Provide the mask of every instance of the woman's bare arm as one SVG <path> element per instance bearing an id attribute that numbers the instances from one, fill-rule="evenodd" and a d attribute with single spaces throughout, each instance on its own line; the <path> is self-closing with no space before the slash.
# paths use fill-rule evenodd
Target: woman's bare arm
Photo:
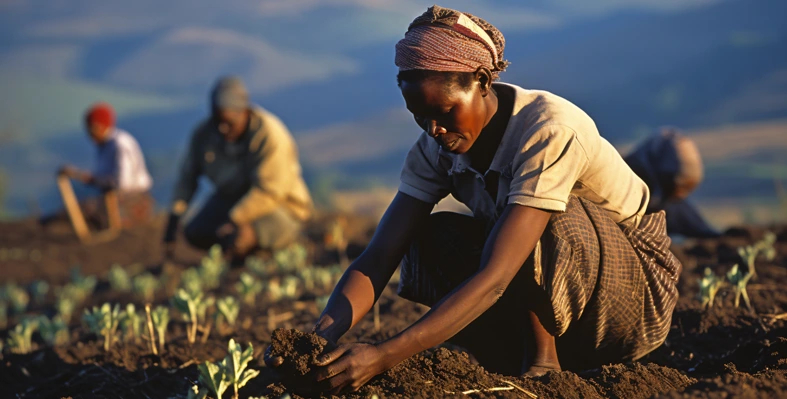
<path id="1" fill-rule="evenodd" d="M 360 320 L 372 307 L 381 294 L 408 248 L 416 232 L 427 219 L 434 205 L 398 192 L 382 219 L 369 245 L 363 253 L 352 263 L 334 289 L 327 306 L 315 327 L 317 333 L 335 341 Z"/>
<path id="2" fill-rule="evenodd" d="M 469 324 L 493 305 L 500 297 L 535 247 L 545 229 L 551 214 L 543 210 L 517 205 L 509 205 L 497 223 L 486 243 L 482 256 L 481 267 L 479 271 L 435 305 L 424 317 L 404 331 L 378 346 L 385 354 L 388 368 L 414 354 L 444 342 Z"/>

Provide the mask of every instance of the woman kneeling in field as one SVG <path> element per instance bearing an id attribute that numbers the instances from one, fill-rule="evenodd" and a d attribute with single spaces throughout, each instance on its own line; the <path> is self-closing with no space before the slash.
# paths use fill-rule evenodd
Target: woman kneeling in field
<path id="1" fill-rule="evenodd" d="M 401 333 L 377 344 L 346 344 L 320 358 L 315 377 L 333 391 L 353 390 L 412 355 L 450 339 L 489 310 L 502 307 L 509 316 L 508 325 L 485 325 L 495 332 L 519 324 L 525 351 L 522 373 L 535 376 L 562 368 L 557 346 L 571 347 L 571 356 L 592 364 L 638 359 L 660 345 L 667 335 L 678 294 L 676 287 L 681 265 L 669 250 L 664 213 L 645 214 L 649 198 L 647 186 L 630 169 L 612 145 L 600 136 L 592 119 L 574 104 L 553 94 L 495 82 L 508 63 L 503 59 L 504 37 L 495 27 L 472 15 L 436 6 L 414 20 L 396 48 L 399 86 L 409 110 L 424 131 L 407 156 L 401 175 L 400 190 L 384 215 L 367 250 L 345 271 L 314 331 L 335 342 L 370 310 L 402 260 L 400 296 L 431 306 L 430 312 Z M 435 204 L 450 194 L 470 208 L 473 216 L 441 212 L 431 214 Z M 281 359 L 266 359 L 275 366 Z"/>

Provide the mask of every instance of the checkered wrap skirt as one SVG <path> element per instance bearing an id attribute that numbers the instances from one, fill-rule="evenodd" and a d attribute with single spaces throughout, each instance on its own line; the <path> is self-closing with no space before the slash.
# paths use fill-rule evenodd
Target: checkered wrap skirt
<path id="1" fill-rule="evenodd" d="M 535 312 L 546 329 L 558 338 L 558 347 L 564 346 L 602 363 L 640 358 L 663 343 L 669 331 L 672 313 L 678 298 L 677 283 L 682 265 L 669 250 L 670 240 L 666 233 L 665 214 L 661 212 L 644 216 L 638 227 L 632 228 L 616 224 L 604 211 L 589 201 L 571 196 L 566 212 L 553 214 L 536 248 L 508 290 L 522 290 L 527 301 L 527 308 Z M 433 305 L 477 271 L 486 237 L 482 222 L 471 217 L 444 212 L 431 215 L 429 224 L 414 242 L 402 263 L 399 291 L 400 296 L 429 306 Z"/>

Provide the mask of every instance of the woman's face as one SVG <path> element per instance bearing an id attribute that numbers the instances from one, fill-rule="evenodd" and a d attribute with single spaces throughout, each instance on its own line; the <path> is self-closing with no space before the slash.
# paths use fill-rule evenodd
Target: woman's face
<path id="1" fill-rule="evenodd" d="M 465 89 L 440 77 L 435 77 L 413 82 L 402 81 L 400 85 L 401 91 L 408 109 L 412 114 L 417 124 L 422 128 L 444 148 L 456 154 L 466 153 L 473 145 L 488 121 L 488 114 L 487 105 L 481 92 L 479 82 L 475 80 L 469 88 Z"/>

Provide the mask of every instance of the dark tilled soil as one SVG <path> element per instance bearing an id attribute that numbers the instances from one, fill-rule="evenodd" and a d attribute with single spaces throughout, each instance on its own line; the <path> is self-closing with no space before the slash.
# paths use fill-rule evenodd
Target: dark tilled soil
<path id="1" fill-rule="evenodd" d="M 717 240 L 688 241 L 672 248 L 685 265 L 679 285 L 681 297 L 673 317 L 672 328 L 665 344 L 638 362 L 605 366 L 599 369 L 553 372 L 536 379 L 490 373 L 466 354 L 448 345 L 418 354 L 371 381 L 358 392 L 342 396 L 347 398 L 390 397 L 530 397 L 524 390 L 541 398 L 705 398 L 730 398 L 781 397 L 787 394 L 787 228 L 773 227 L 778 236 L 776 260 L 757 262 L 758 277 L 747 288 L 755 311 L 734 307 L 731 289 L 722 288 L 713 308 L 703 311 L 697 298 L 699 276 L 707 265 L 721 275 L 739 261 L 735 248 L 755 242 L 766 230 L 762 228 L 737 228 Z M 319 313 L 312 299 L 316 293 L 297 300 L 271 304 L 261 299 L 255 307 L 243 306 L 236 330 L 219 334 L 215 328 L 204 343 L 187 344 L 184 324 L 173 314 L 165 349 L 160 356 L 152 355 L 145 342 L 119 342 L 106 354 L 99 338 L 87 333 L 78 322 L 81 308 L 75 312 L 70 344 L 59 348 L 45 348 L 37 334 L 33 337 L 40 349 L 28 355 L 5 354 L 0 364 L 0 397 L 31 398 L 54 398 L 67 397 L 156 398 L 185 397 L 186 390 L 197 381 L 197 363 L 208 360 L 217 361 L 226 355 L 227 340 L 232 337 L 244 345 L 253 344 L 255 357 L 250 365 L 262 373 L 239 392 L 241 397 L 266 395 L 273 397 L 286 392 L 297 398 L 298 382 L 283 381 L 280 373 L 264 367 L 262 353 L 273 337 L 268 327 L 269 308 L 275 316 L 292 310 L 294 317 L 276 325 L 285 329 L 310 330 Z M 0 283 L 13 280 L 23 285 L 40 278 L 55 286 L 67 281 L 69 268 L 79 263 L 83 274 L 95 274 L 102 280 L 86 306 L 109 302 L 142 304 L 134 295 L 112 292 L 104 280 L 109 269 L 115 261 L 126 266 L 135 263 L 165 278 L 169 274 L 198 263 L 201 253 L 180 245 L 175 264 L 162 268 L 160 262 L 161 221 L 123 233 L 117 241 L 86 247 L 81 246 L 67 229 L 43 231 L 30 221 L 0 225 L 0 246 L 15 251 L 0 262 Z M 381 297 L 381 328 L 376 330 L 370 313 L 341 340 L 373 342 L 387 338 L 410 325 L 425 312 L 425 308 L 397 297 L 390 288 Z M 322 249 L 317 239 L 320 226 L 314 226 L 310 250 L 321 265 L 334 261 L 333 252 Z M 232 269 L 215 296 L 234 295 L 233 285 L 242 269 Z M 31 305 L 31 314 L 52 314 L 52 293 L 44 304 Z M 156 304 L 167 304 L 168 293 L 163 290 L 156 296 Z M 12 327 L 19 317 L 11 315 L 9 323 Z M 353 245 L 362 249 L 363 238 Z M 370 231 L 368 227 L 357 227 L 358 231 Z M 502 357 L 520 355 L 502 352 Z"/>
<path id="2" fill-rule="evenodd" d="M 313 333 L 306 333 L 293 329 L 287 329 L 279 328 L 273 331 L 271 342 L 271 357 L 280 357 L 284 360 L 280 370 L 283 374 L 295 374 L 303 376 L 307 374 L 311 369 L 312 365 L 317 361 L 317 357 L 325 351 L 329 349 L 327 340 Z"/>

